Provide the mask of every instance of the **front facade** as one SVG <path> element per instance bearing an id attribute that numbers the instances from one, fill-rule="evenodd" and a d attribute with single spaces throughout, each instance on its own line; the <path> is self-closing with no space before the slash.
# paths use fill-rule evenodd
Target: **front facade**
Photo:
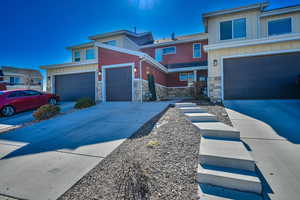
<path id="1" fill-rule="evenodd" d="M 96 100 L 107 101 L 140 101 L 145 100 L 149 97 L 148 78 L 148 74 L 152 74 L 154 77 L 157 96 L 159 100 L 174 98 L 191 97 L 192 93 L 191 83 L 196 80 L 206 83 L 207 75 L 207 54 L 203 50 L 203 46 L 207 44 L 207 34 L 198 34 L 173 38 L 161 41 L 154 41 L 151 33 L 135 33 L 127 31 L 117 31 L 112 33 L 100 34 L 88 38 L 94 41 L 87 43 L 67 48 L 72 52 L 72 62 L 63 64 L 43 66 L 41 68 L 46 69 L 47 75 L 47 91 L 58 94 L 62 100 L 76 100 L 81 97 L 89 97 Z"/>
<path id="2" fill-rule="evenodd" d="M 26 68 L 21 68 L 6 66 L 0 66 L 0 83 L 6 85 L 7 90 L 18 89 L 34 89 L 39 91 L 43 91 L 43 87 L 42 82 L 43 78 L 39 70 L 28 69 Z"/>
<path id="3" fill-rule="evenodd" d="M 212 101 L 221 101 L 229 99 L 289 99 L 300 98 L 299 85 L 296 84 L 297 77 L 300 73 L 299 60 L 300 62 L 300 6 L 293 6 L 271 10 L 267 10 L 268 3 L 262 3 L 234 9 L 225 10 L 204 14 L 203 18 L 208 34 L 208 44 L 205 48 L 208 54 L 208 94 Z"/>
<path id="4" fill-rule="evenodd" d="M 296 83 L 300 73 L 299 61 L 300 57 L 300 5 L 268 10 L 268 3 L 260 3 L 247 6 L 203 14 L 203 20 L 206 32 L 176 37 L 173 33 L 171 38 L 157 40 L 153 39 L 151 32 L 137 33 L 124 30 L 101 34 L 89 37 L 91 42 L 67 48 L 72 52 L 72 62 L 58 65 L 43 66 L 47 71 L 47 90 L 59 94 L 63 100 L 75 100 L 83 96 L 87 96 L 96 100 L 109 101 L 137 101 L 146 100 L 149 95 L 148 82 L 148 75 L 153 74 L 158 98 L 163 99 L 190 97 L 192 93 L 192 86 L 195 81 L 206 87 L 203 92 L 213 101 L 221 101 L 229 99 L 287 99 L 300 98 L 299 87 Z"/>

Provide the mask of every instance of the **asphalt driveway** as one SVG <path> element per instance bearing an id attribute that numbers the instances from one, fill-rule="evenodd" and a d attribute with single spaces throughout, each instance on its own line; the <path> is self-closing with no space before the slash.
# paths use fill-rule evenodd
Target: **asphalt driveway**
<path id="1" fill-rule="evenodd" d="M 238 101 L 225 101 L 225 105 L 230 118 L 234 126 L 241 131 L 241 138 L 246 144 L 256 162 L 262 176 L 265 195 L 265 199 L 279 200 L 286 199 L 299 199 L 300 179 L 300 107 L 300 100 L 259 100 L 255 101 L 245 100 L 240 100 Z"/>
<path id="2" fill-rule="evenodd" d="M 118 103 L 102 103 L 90 108 L 74 112 L 45 121 L 0 135 L 0 194 L 13 197 L 25 199 L 35 199 L 39 200 L 48 199 L 56 199 L 68 189 L 127 138 L 146 122 L 159 113 L 168 106 L 169 102 L 137 103 L 122 102 Z"/>

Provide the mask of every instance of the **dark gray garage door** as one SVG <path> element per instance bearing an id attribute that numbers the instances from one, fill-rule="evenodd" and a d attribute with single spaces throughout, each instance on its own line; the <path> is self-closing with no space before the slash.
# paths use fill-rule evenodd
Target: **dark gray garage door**
<path id="1" fill-rule="evenodd" d="M 224 99 L 291 99 L 300 98 L 300 89 L 296 82 L 297 77 L 300 73 L 300 54 L 298 51 L 297 53 L 279 54 L 274 55 L 260 56 L 236 58 L 224 59 L 223 67 L 224 75 Z"/>
<path id="2" fill-rule="evenodd" d="M 70 74 L 64 75 L 56 75 L 55 78 L 55 93 L 59 95 L 62 101 L 73 101 L 83 97 L 88 97 L 94 100 L 95 98 L 95 73 L 93 72 L 89 72 L 87 73 Z"/>
<path id="3" fill-rule="evenodd" d="M 105 75 L 106 81 L 106 100 L 109 101 L 131 101 L 132 99 L 132 72 L 131 67 L 121 67 L 119 68 L 114 68 L 106 69 Z"/>

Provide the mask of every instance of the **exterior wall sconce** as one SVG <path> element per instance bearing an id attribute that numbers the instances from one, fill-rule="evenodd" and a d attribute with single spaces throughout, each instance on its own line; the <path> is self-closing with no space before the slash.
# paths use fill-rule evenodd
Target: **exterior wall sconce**
<path id="1" fill-rule="evenodd" d="M 49 76 L 47 78 L 49 82 L 51 79 L 51 77 Z"/>
<path id="2" fill-rule="evenodd" d="M 134 70 L 135 74 L 137 71 L 137 69 L 135 67 Z"/>
<path id="3" fill-rule="evenodd" d="M 219 60 L 215 59 L 213 61 L 213 66 L 217 66 L 218 65 L 218 61 Z"/>
<path id="4" fill-rule="evenodd" d="M 102 74 L 101 70 L 100 72 L 99 70 L 98 75 L 101 76 Z"/>

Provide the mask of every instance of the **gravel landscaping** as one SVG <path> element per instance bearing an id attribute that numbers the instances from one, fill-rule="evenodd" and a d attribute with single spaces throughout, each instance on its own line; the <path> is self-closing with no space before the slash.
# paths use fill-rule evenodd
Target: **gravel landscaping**
<path id="1" fill-rule="evenodd" d="M 191 200 L 198 199 L 196 177 L 200 140 L 200 136 L 199 132 L 186 118 L 183 114 L 179 113 L 177 109 L 170 107 L 164 112 L 147 123 L 109 155 L 58 199 L 63 200 L 69 199 L 96 200 L 101 199 L 114 200 L 141 200 L 176 199 L 180 200 L 187 199 Z M 221 121 L 231 125 L 231 123 L 224 108 L 220 105 L 213 104 L 203 101 L 195 101 L 210 113 L 217 114 Z"/>
<path id="2" fill-rule="evenodd" d="M 131 180 L 126 179 L 126 175 L 133 179 L 133 186 L 137 182 L 136 187 L 144 184 L 144 188 L 136 188 L 140 191 L 143 190 L 146 194 L 144 199 L 197 199 L 197 185 L 195 180 L 200 142 L 199 132 L 185 117 L 174 108 L 169 108 L 166 112 L 156 117 L 142 127 L 130 138 L 123 143 L 113 152 L 102 161 L 59 199 L 82 199 L 86 200 L 107 199 L 139 199 L 125 193 L 126 187 Z M 138 173 L 130 171 L 134 164 L 137 169 Z"/>

